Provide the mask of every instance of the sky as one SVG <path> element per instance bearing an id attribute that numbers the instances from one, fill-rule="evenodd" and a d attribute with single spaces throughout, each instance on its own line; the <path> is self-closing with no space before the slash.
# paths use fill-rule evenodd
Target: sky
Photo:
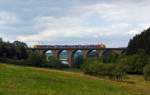
<path id="1" fill-rule="evenodd" d="M 3 40 L 12 42 L 16 40 L 25 42 L 29 45 L 41 44 L 52 45 L 66 45 L 75 44 L 79 45 L 84 44 L 93 44 L 104 43 L 108 47 L 126 47 L 130 39 L 135 35 L 141 32 L 146 29 L 150 26 L 150 0 L 0 0 L 0 36 Z"/>

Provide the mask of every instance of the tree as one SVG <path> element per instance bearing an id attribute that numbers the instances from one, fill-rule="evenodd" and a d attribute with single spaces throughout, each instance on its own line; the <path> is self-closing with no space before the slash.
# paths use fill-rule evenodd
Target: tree
<path id="1" fill-rule="evenodd" d="M 27 52 L 27 48 L 28 48 L 26 44 L 22 42 L 16 41 L 13 42 L 13 43 L 15 47 L 16 57 L 19 59 L 26 59 L 28 55 Z"/>
<path id="2" fill-rule="evenodd" d="M 136 54 L 137 53 L 139 49 L 143 49 L 146 54 L 150 54 L 150 28 L 148 28 L 148 29 L 143 31 L 142 33 L 135 36 L 130 40 L 127 48 L 127 54 L 129 55 Z"/>
<path id="3" fill-rule="evenodd" d="M 27 48 L 28 48 L 26 44 L 22 42 L 18 41 L 14 41 L 13 43 L 8 42 L 4 42 L 0 37 L 0 58 L 4 58 L 15 59 L 20 59 L 18 60 L 23 59 L 27 59 L 28 53 L 27 52 Z"/>
<path id="4" fill-rule="evenodd" d="M 2 57 L 3 50 L 2 49 L 3 45 L 3 41 L 1 37 L 0 39 L 0 57 Z"/>
<path id="5" fill-rule="evenodd" d="M 29 53 L 28 60 L 27 58 L 28 65 L 39 67 L 45 66 L 43 65 L 46 64 L 46 57 L 43 55 L 41 55 L 36 52 L 34 52 L 30 51 Z"/>

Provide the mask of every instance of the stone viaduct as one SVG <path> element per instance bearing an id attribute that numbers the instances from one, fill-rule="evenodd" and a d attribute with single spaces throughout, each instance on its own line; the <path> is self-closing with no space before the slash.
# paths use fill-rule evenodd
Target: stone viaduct
<path id="1" fill-rule="evenodd" d="M 79 50 L 83 51 L 82 52 L 82 55 L 85 60 L 88 57 L 89 53 L 93 51 L 94 49 L 97 53 L 99 58 L 100 57 L 106 56 L 108 55 L 112 52 L 117 54 L 119 55 L 125 52 L 126 50 L 126 48 L 105 48 L 104 46 L 100 45 L 35 45 L 34 48 L 31 49 L 39 53 L 40 54 L 44 54 L 48 51 L 51 50 L 52 52 L 53 57 L 57 59 L 59 59 L 59 56 L 62 51 L 65 50 L 68 52 L 68 57 L 69 67 L 73 67 L 74 65 L 74 54 Z"/>

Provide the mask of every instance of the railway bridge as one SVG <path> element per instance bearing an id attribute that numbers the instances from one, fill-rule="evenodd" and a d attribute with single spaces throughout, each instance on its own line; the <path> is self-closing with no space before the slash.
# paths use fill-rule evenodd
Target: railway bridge
<path id="1" fill-rule="evenodd" d="M 102 44 L 98 45 L 36 45 L 31 49 L 39 53 L 40 54 L 44 54 L 48 51 L 51 50 L 52 52 L 52 54 L 55 59 L 59 59 L 60 53 L 64 50 L 66 50 L 68 53 L 68 59 L 69 67 L 73 67 L 74 65 L 74 54 L 79 50 L 83 51 L 82 52 L 82 55 L 84 59 L 88 59 L 87 58 L 90 52 L 92 52 L 94 49 L 97 53 L 99 58 L 100 57 L 103 57 L 108 55 L 112 52 L 117 54 L 119 55 L 125 52 L 126 50 L 126 48 L 122 47 L 124 48 L 120 47 L 122 48 L 118 47 L 120 48 L 106 48 L 106 46 Z"/>

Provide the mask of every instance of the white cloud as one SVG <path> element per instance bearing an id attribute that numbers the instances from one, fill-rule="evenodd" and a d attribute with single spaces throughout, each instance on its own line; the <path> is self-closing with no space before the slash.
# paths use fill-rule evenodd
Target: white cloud
<path id="1" fill-rule="evenodd" d="M 149 4 L 150 2 L 146 0 L 142 0 L 141 2 L 137 2 L 136 0 L 130 1 L 129 0 L 125 1 L 114 0 L 113 2 L 107 2 L 110 0 L 108 0 L 101 2 L 101 1 L 94 3 L 94 1 L 90 4 L 86 4 L 86 2 L 78 5 L 79 2 L 71 6 L 70 4 L 70 7 L 68 2 L 66 6 L 65 7 L 65 3 L 61 4 L 57 1 L 58 5 L 56 4 L 58 6 L 47 6 L 43 7 L 43 2 L 41 7 L 39 2 L 38 6 L 34 6 L 34 9 L 28 8 L 24 8 L 24 11 L 29 14 L 25 14 L 24 18 L 31 18 L 28 20 L 24 20 L 24 22 L 29 23 L 31 24 L 29 25 L 28 25 L 33 32 L 26 35 L 23 33 L 19 35 L 17 35 L 15 39 L 27 42 L 28 41 L 49 41 L 49 42 L 58 44 L 58 40 L 59 40 L 63 43 L 67 42 L 68 40 L 77 41 L 81 42 L 81 44 L 84 42 L 99 41 L 103 42 L 109 45 L 110 46 L 116 46 L 117 43 L 122 46 L 126 46 L 127 43 L 130 38 L 150 26 L 150 22 L 149 24 L 150 18 L 150 14 L 148 11 L 150 8 Z M 18 17 L 14 14 L 2 13 L 0 11 L 0 23 L 8 23 L 9 21 L 13 23 L 17 21 Z M 90 22 L 89 19 L 92 20 L 92 17 L 97 17 L 101 19 L 97 21 Z M 98 21 L 99 25 L 95 26 L 91 26 L 93 23 L 97 23 Z M 23 28 L 27 31 L 29 30 L 25 28 Z M 29 11 L 32 13 L 30 14 L 28 13 Z M 87 23 L 91 23 L 88 26 Z M 63 7 L 59 6 L 62 5 Z M 27 25 L 23 26 L 26 27 Z M 32 16 L 32 18 L 29 17 Z"/>
<path id="2" fill-rule="evenodd" d="M 17 40 L 26 41 L 39 41 L 48 40 L 50 41 L 56 38 L 62 38 L 66 37 L 66 39 L 71 37 L 78 38 L 76 39 L 81 38 L 94 38 L 100 36 L 108 35 L 110 34 L 106 31 L 109 29 L 98 27 L 100 28 L 96 27 L 82 26 L 83 22 L 84 24 L 85 19 L 83 19 L 72 17 L 68 17 L 56 18 L 48 16 L 46 17 L 38 17 L 34 19 L 35 25 L 34 27 L 40 28 L 39 29 L 38 33 L 32 35 L 22 36 L 22 35 L 17 37 Z"/>

